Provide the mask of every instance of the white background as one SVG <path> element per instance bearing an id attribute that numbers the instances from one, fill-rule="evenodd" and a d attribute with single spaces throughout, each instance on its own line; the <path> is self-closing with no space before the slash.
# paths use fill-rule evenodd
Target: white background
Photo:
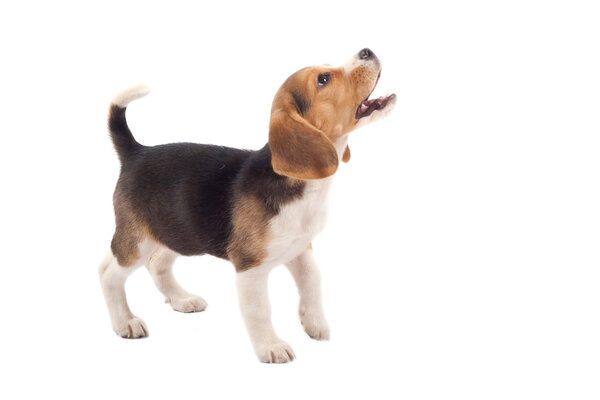
<path id="1" fill-rule="evenodd" d="M 5 2 L 0 7 L 1 260 L 0 395 L 3 399 L 62 398 L 242 398 L 549 399 L 598 399 L 600 395 L 600 135 L 600 16 L 592 1 L 324 2 L 123 2 Z M 177 260 L 176 275 L 186 288 L 203 296 L 210 303 L 206 312 L 190 315 L 172 312 L 143 269 L 133 275 L 127 285 L 131 309 L 148 323 L 150 338 L 124 341 L 113 334 L 97 280 L 97 266 L 108 249 L 114 225 L 111 198 L 119 166 L 106 131 L 106 115 L 111 95 L 132 84 L 150 83 L 153 93 L 129 107 L 128 121 L 138 140 L 145 144 L 191 141 L 257 149 L 266 142 L 271 98 L 288 75 L 306 65 L 342 63 L 367 45 L 381 58 L 384 72 L 374 96 L 394 92 L 399 96 L 395 112 L 388 119 L 351 134 L 352 161 L 341 168 L 332 191 L 330 220 L 313 245 L 322 270 L 325 308 L 332 330 L 331 342 L 313 342 L 303 333 L 296 314 L 297 292 L 285 269 L 274 270 L 270 281 L 275 329 L 296 351 L 297 360 L 287 365 L 262 365 L 256 360 L 239 314 L 232 266 L 209 256 Z"/>

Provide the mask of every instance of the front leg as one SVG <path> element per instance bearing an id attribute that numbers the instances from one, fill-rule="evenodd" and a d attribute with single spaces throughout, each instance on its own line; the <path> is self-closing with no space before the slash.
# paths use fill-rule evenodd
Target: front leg
<path id="1" fill-rule="evenodd" d="M 328 324 L 324 316 L 322 304 L 321 292 L 320 273 L 314 259 L 311 245 L 304 252 L 290 262 L 286 264 L 294 279 L 299 290 L 300 300 L 299 313 L 303 327 L 307 334 L 312 338 L 318 340 L 329 340 L 330 333 Z"/>
<path id="2" fill-rule="evenodd" d="M 248 332 L 255 351 L 260 361 L 268 363 L 283 363 L 291 361 L 295 358 L 293 351 L 289 345 L 278 338 L 273 328 L 271 321 L 271 311 L 268 296 L 268 276 L 271 269 L 259 266 L 237 273 L 237 287 L 241 312 Z"/>

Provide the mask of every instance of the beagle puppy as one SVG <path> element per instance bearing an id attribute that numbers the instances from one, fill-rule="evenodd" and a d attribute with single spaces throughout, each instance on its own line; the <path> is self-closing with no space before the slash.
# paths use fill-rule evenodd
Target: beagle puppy
<path id="1" fill-rule="evenodd" d="M 116 225 L 110 252 L 99 268 L 100 281 L 114 331 L 123 338 L 140 338 L 149 335 L 145 323 L 131 312 L 127 303 L 124 285 L 127 278 L 138 267 L 145 265 L 157 286 L 173 309 L 182 312 L 201 312 L 208 306 L 204 299 L 188 292 L 176 282 L 172 270 L 175 257 L 208 254 L 228 260 L 235 266 L 241 312 L 254 349 L 260 361 L 270 363 L 285 363 L 295 358 L 292 348 L 277 336 L 271 323 L 267 284 L 268 273 L 278 265 L 285 264 L 296 282 L 300 297 L 299 314 L 305 331 L 312 339 L 325 340 L 329 339 L 329 328 L 322 309 L 319 271 L 313 257 L 311 241 L 323 228 L 326 220 L 328 192 L 339 163 L 351 159 L 348 144 L 349 132 L 389 113 L 396 101 L 394 94 L 369 100 L 382 70 L 380 62 L 372 51 L 364 48 L 345 65 L 337 68 L 326 66 L 304 68 L 290 76 L 277 92 L 272 105 L 268 143 L 257 152 L 204 144 L 176 143 L 154 146 L 144 146 L 136 141 L 127 124 L 125 116 L 127 104 L 149 93 L 148 87 L 139 86 L 123 91 L 112 100 L 108 120 L 110 134 L 121 164 L 120 174 L 114 194 Z"/>

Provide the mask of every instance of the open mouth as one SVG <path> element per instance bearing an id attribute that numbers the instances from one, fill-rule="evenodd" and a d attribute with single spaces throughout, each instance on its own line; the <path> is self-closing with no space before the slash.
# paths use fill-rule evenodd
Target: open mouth
<path id="1" fill-rule="evenodd" d="M 374 111 L 382 109 L 386 107 L 396 96 L 395 94 L 391 94 L 374 99 L 369 99 L 371 92 L 364 101 L 361 102 L 358 107 L 355 114 L 356 120 L 371 115 Z M 375 83 L 374 87 L 372 91 L 374 91 L 381 76 L 381 70 L 380 70 Z"/>
<path id="2" fill-rule="evenodd" d="M 391 100 L 393 100 L 396 96 L 395 94 L 391 94 L 374 99 L 369 99 L 371 92 L 367 98 L 359 104 L 355 114 L 356 119 L 358 119 L 369 116 L 371 114 L 375 111 L 385 108 Z M 381 70 L 377 77 L 373 90 L 373 92 L 381 76 Z"/>
<path id="3" fill-rule="evenodd" d="M 373 113 L 373 111 L 385 109 L 384 108 L 388 105 L 390 101 L 397 96 L 393 93 L 386 96 L 382 96 L 375 99 L 370 99 L 368 98 L 361 103 L 356 110 L 356 119 L 367 117 Z"/>
<path id="4" fill-rule="evenodd" d="M 394 93 L 389 95 L 384 96 L 374 99 L 367 99 L 361 102 L 356 111 L 355 117 L 358 119 L 369 116 L 371 114 L 375 111 L 385 108 L 390 102 L 393 99 L 397 96 Z"/>

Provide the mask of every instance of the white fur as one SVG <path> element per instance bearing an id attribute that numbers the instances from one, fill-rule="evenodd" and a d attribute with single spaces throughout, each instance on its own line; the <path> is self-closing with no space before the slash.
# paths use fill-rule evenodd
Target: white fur
<path id="1" fill-rule="evenodd" d="M 249 335 L 255 351 L 260 361 L 270 363 L 283 363 L 291 361 L 296 357 L 291 347 L 277 336 L 273 328 L 271 321 L 271 310 L 268 295 L 268 275 L 273 267 L 263 265 L 238 273 L 236 278 L 240 309 Z"/>
<path id="2" fill-rule="evenodd" d="M 181 287 L 175 279 L 172 270 L 173 265 L 176 258 L 179 254 L 163 246 L 158 246 L 150 258 L 147 264 L 147 268 L 151 275 L 157 288 L 165 297 L 165 302 L 170 304 L 174 310 L 182 312 L 199 312 L 205 310 L 207 304 L 205 300 L 199 296 L 191 294 Z"/>
<path id="3" fill-rule="evenodd" d="M 364 62 L 356 55 L 347 62 L 341 66 L 345 74 L 350 74 L 353 70 L 361 65 L 363 65 Z"/>
<path id="4" fill-rule="evenodd" d="M 109 312 L 113 329 L 118 335 L 127 338 L 139 338 L 148 336 L 148 330 L 144 322 L 133 314 L 130 310 L 127 302 L 125 290 L 125 281 L 139 266 L 146 265 L 158 289 L 166 296 L 166 300 L 175 310 L 183 312 L 192 312 L 201 311 L 206 308 L 206 303 L 201 297 L 193 295 L 184 290 L 176 281 L 172 273 L 173 263 L 178 254 L 151 240 L 146 240 L 138 245 L 140 255 L 138 260 L 131 266 L 121 266 L 113 254 L 109 253 L 100 266 L 99 271 L 100 279 L 103 292 Z"/>
<path id="5" fill-rule="evenodd" d="M 132 101 L 143 97 L 149 93 L 151 89 L 149 86 L 143 85 L 137 85 L 124 90 L 119 93 L 113 97 L 112 104 L 116 105 L 121 108 L 125 108 Z"/>
<path id="6" fill-rule="evenodd" d="M 359 57 L 359 54 L 356 54 L 349 60 L 341 66 L 345 74 L 349 74 L 355 69 L 361 66 L 366 66 L 375 70 L 379 69 L 378 62 L 373 58 L 371 58 L 364 60 Z"/>
<path id="7" fill-rule="evenodd" d="M 272 239 L 269 243 L 264 263 L 273 266 L 287 263 L 296 257 L 307 248 L 312 239 L 324 228 L 328 212 L 327 203 L 332 177 L 308 182 L 301 198 L 283 206 L 276 217 L 270 221 L 270 230 Z"/>
<path id="8" fill-rule="evenodd" d="M 138 246 L 140 254 L 139 259 L 133 266 L 122 267 L 112 253 L 107 256 L 99 268 L 99 273 L 103 292 L 110 316 L 113 329 L 116 333 L 122 337 L 129 338 L 136 338 L 148 336 L 148 331 L 143 321 L 135 316 L 130 310 L 126 300 L 125 287 L 125 283 L 130 274 L 146 262 L 156 247 L 156 243 L 146 240 Z"/>
<path id="9" fill-rule="evenodd" d="M 328 340 L 330 335 L 329 326 L 324 316 L 321 297 L 321 292 L 320 273 L 314 259 L 312 248 L 308 248 L 296 258 L 286 264 L 295 281 L 299 291 L 300 299 L 299 313 L 305 332 L 312 338 L 318 340 Z"/>

